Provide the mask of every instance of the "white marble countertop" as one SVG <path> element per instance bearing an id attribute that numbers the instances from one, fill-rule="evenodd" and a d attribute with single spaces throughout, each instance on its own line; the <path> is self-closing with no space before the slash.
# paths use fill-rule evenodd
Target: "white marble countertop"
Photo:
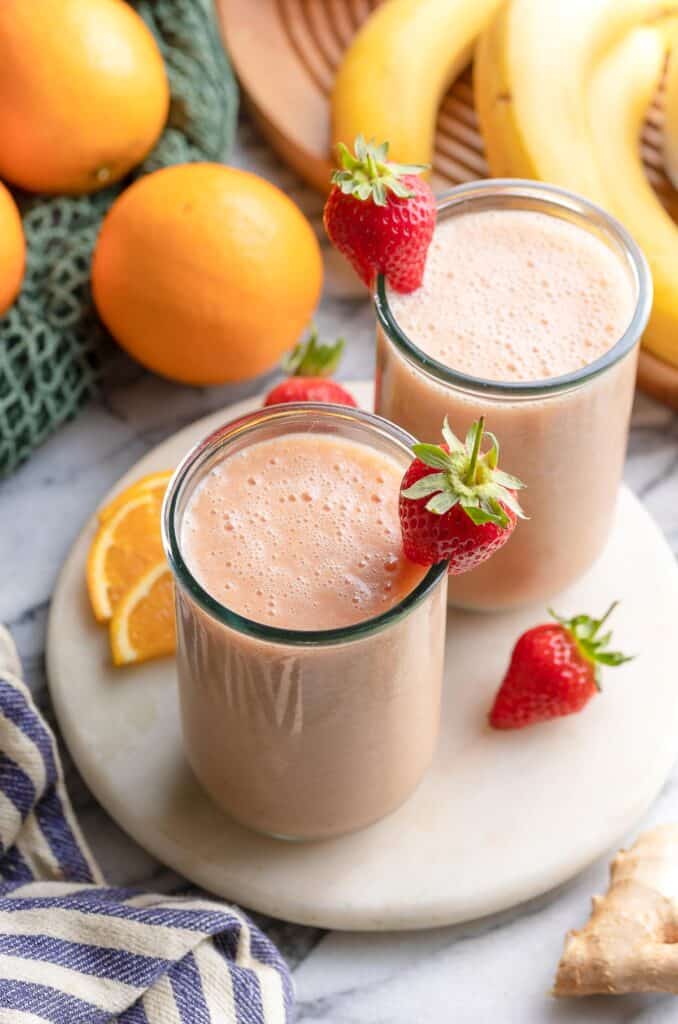
<path id="1" fill-rule="evenodd" d="M 635 1021 L 654 1024 L 678 1020 L 678 1005 L 669 997 L 598 998 L 575 1002 L 555 1002 L 548 994 L 567 928 L 580 926 L 588 915 L 590 895 L 607 887 L 607 861 L 600 861 L 570 884 L 527 905 L 475 923 L 418 933 L 384 934 L 329 933 L 255 916 L 278 944 L 294 972 L 298 996 L 298 1020 L 304 1024 L 428 1024 L 435 1022 L 511 1024 L 554 1024 Z M 79 530 L 106 491 L 147 450 L 192 420 L 266 387 L 267 379 L 236 387 L 193 389 L 174 385 L 147 374 L 123 357 L 119 359 L 102 395 L 77 420 L 63 428 L 20 471 L 0 485 L 0 561 L 4 579 L 0 592 L 0 620 L 8 624 L 18 645 L 30 684 L 47 716 L 53 723 L 44 670 L 45 627 L 50 597 L 58 570 Z M 626 477 L 678 551 L 678 417 L 641 395 L 636 399 Z M 85 832 L 110 881 L 170 891 L 182 888 L 187 883 L 163 868 L 121 832 L 90 795 L 69 758 L 64 753 L 69 790 Z M 344 334 L 349 342 L 341 375 L 350 379 L 373 374 L 373 317 L 368 303 L 337 268 L 330 252 L 330 281 L 316 320 L 325 339 Z M 234 162 L 272 178 L 302 206 L 320 233 L 321 199 L 308 191 L 278 163 L 247 123 L 243 123 Z M 678 821 L 678 773 L 674 772 L 646 819 L 634 830 L 656 822 Z"/>

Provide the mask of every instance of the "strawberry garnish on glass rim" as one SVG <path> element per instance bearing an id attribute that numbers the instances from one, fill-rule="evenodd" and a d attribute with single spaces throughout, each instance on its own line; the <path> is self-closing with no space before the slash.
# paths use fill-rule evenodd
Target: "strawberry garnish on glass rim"
<path id="1" fill-rule="evenodd" d="M 524 486 L 519 479 L 499 469 L 499 445 L 495 436 L 484 431 L 484 417 L 472 424 L 463 443 L 454 434 L 445 419 L 442 430 L 444 445 L 416 444 L 412 450 L 416 457 L 406 472 L 401 486 L 399 508 L 404 550 L 407 557 L 416 564 L 434 564 L 449 559 L 449 573 L 457 575 L 474 569 L 493 554 L 509 540 L 518 518 L 526 518 L 515 493 Z M 481 450 L 485 435 L 492 445 L 484 454 Z"/>
<path id="2" fill-rule="evenodd" d="M 489 722 L 495 729 L 515 729 L 580 711 L 600 689 L 600 666 L 616 667 L 632 659 L 619 651 L 609 650 L 612 633 L 600 631 L 617 605 L 615 600 L 600 619 L 581 614 L 568 619 L 548 610 L 554 621 L 536 626 L 523 633 L 515 644 L 508 669 L 490 711 Z"/>
<path id="3" fill-rule="evenodd" d="M 303 401 L 319 402 L 346 405 L 356 407 L 356 403 L 352 395 L 336 381 L 328 379 L 338 366 L 345 346 L 345 339 L 339 338 L 335 343 L 327 344 L 319 342 L 317 329 L 314 327 L 306 341 L 298 344 L 282 361 L 282 369 L 290 375 L 270 391 L 264 402 L 265 406 Z"/>
<path id="4" fill-rule="evenodd" d="M 338 143 L 337 150 L 341 167 L 332 174 L 332 187 L 324 209 L 323 220 L 330 241 L 351 263 L 365 284 L 372 289 L 377 273 L 383 273 L 389 285 L 396 291 L 409 292 L 421 286 L 427 252 L 435 228 L 436 210 L 435 197 L 428 183 L 420 176 L 427 166 L 396 164 L 388 161 L 388 143 L 377 145 L 357 136 L 354 155 L 343 143 Z"/>

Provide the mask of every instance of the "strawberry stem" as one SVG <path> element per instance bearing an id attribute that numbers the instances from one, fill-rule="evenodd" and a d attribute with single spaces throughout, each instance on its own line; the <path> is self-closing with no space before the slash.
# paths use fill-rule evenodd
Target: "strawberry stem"
<path id="1" fill-rule="evenodd" d="M 619 604 L 619 600 L 614 600 L 611 604 L 600 620 L 599 619 L 595 629 L 593 633 L 593 638 L 597 635 L 603 625 L 613 612 Z"/>
<path id="2" fill-rule="evenodd" d="M 484 417 L 481 415 L 475 426 L 475 432 L 474 441 L 467 473 L 465 478 L 465 482 L 468 486 L 472 486 L 475 482 L 475 477 L 477 464 L 484 431 Z"/>

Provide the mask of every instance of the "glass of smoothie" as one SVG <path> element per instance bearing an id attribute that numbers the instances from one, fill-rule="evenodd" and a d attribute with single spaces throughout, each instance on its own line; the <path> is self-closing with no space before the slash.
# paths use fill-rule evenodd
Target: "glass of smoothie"
<path id="1" fill-rule="evenodd" d="M 583 574 L 597 558 L 609 533 L 623 467 L 635 380 L 638 344 L 651 308 L 652 280 L 643 255 L 622 226 L 598 207 L 562 189 L 529 181 L 497 179 L 460 186 L 442 196 L 422 286 L 410 295 L 391 292 L 380 276 L 376 290 L 377 336 L 376 410 L 425 442 L 437 440 L 444 415 L 457 434 L 482 413 L 488 429 L 500 437 L 502 464 L 527 485 L 520 498 L 529 520 L 520 522 L 510 543 L 477 571 L 449 580 L 449 602 L 469 609 L 500 609 L 549 598 Z"/>
<path id="2" fill-rule="evenodd" d="M 401 429 L 369 413 L 344 407 L 306 403 L 269 407 L 225 425 L 195 447 L 179 466 L 168 489 L 163 512 L 164 541 L 176 584 L 177 656 L 184 748 L 193 771 L 215 802 L 234 819 L 259 832 L 290 839 L 319 839 L 363 828 L 392 811 L 414 790 L 432 759 L 438 732 L 446 614 L 447 563 L 428 568 L 409 563 L 403 554 L 398 512 L 399 484 L 411 458 L 412 438 Z"/>

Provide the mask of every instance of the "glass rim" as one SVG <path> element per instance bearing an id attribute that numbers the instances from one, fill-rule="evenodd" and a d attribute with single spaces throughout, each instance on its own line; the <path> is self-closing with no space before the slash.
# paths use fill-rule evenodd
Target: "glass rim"
<path id="1" fill-rule="evenodd" d="M 381 631 L 408 615 L 429 595 L 447 573 L 447 561 L 431 566 L 422 579 L 401 601 L 382 613 L 349 625 L 321 630 L 299 630 L 277 627 L 248 618 L 230 609 L 215 598 L 198 582 L 183 558 L 177 527 L 178 502 L 192 474 L 201 464 L 238 437 L 254 432 L 263 424 L 278 421 L 282 423 L 310 415 L 332 419 L 338 423 L 347 419 L 378 430 L 411 456 L 411 445 L 417 441 L 406 431 L 380 416 L 360 409 L 326 403 L 297 402 L 271 406 L 256 410 L 223 424 L 193 446 L 178 465 L 168 485 L 162 507 L 162 539 L 166 557 L 175 580 L 210 618 L 246 636 L 282 645 L 297 646 L 327 646 L 351 642 Z"/>
<path id="2" fill-rule="evenodd" d="M 476 181 L 451 188 L 437 196 L 437 215 L 461 206 L 472 208 L 482 200 L 494 197 L 533 200 L 541 204 L 545 213 L 558 210 L 586 219 L 620 248 L 636 285 L 636 302 L 632 318 L 619 339 L 607 352 L 581 369 L 557 376 L 522 382 L 493 380 L 467 374 L 451 368 L 428 355 L 411 340 L 397 322 L 389 302 L 386 281 L 382 274 L 378 274 L 373 298 L 378 321 L 387 336 L 408 362 L 439 382 L 487 397 L 504 398 L 533 398 L 546 397 L 579 387 L 603 373 L 630 352 L 639 340 L 646 325 L 651 311 L 653 291 L 652 278 L 645 256 L 635 241 L 619 221 L 596 204 L 564 188 L 527 179 L 511 178 L 496 178 Z"/>

